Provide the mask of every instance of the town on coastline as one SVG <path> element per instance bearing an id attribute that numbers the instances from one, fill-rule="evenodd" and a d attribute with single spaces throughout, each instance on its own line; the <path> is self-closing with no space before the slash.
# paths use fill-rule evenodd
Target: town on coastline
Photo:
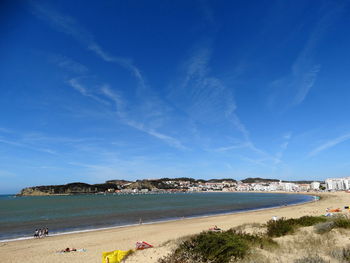
<path id="1" fill-rule="evenodd" d="M 158 193 L 193 192 L 208 192 L 212 191 L 231 192 L 255 191 L 260 192 L 274 192 L 278 191 L 289 192 L 341 191 L 350 189 L 350 177 L 342 178 L 330 178 L 323 181 L 283 181 L 276 179 L 252 178 L 247 178 L 242 180 L 226 179 L 217 179 L 205 180 L 181 177 L 183 178 L 146 179 L 134 181 L 120 180 L 111 180 L 107 181 L 103 184 L 72 183 L 64 185 L 54 185 L 29 187 L 22 189 L 18 195 L 56 195 L 79 194 L 135 194 Z"/>

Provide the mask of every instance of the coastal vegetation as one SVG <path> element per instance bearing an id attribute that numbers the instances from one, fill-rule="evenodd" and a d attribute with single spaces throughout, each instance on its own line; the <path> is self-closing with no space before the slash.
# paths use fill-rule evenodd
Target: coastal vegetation
<path id="1" fill-rule="evenodd" d="M 271 220 L 266 223 L 261 225 L 255 224 L 246 224 L 226 231 L 218 232 L 207 231 L 199 234 L 188 237 L 181 241 L 172 252 L 158 261 L 160 263 L 192 263 L 196 262 L 201 263 L 227 263 L 231 262 L 248 263 L 293 262 L 291 263 L 320 263 L 337 262 L 341 263 L 350 262 L 350 246 L 345 245 L 350 242 L 342 242 L 343 239 L 348 241 L 348 236 L 350 232 L 350 218 L 344 215 L 331 217 L 317 216 L 305 216 L 298 218 Z M 320 231 L 318 230 L 327 224 L 327 231 Z"/>
<path id="2" fill-rule="evenodd" d="M 294 218 L 288 219 L 282 218 L 278 220 L 271 220 L 267 222 L 267 235 L 270 237 L 276 237 L 285 236 L 283 235 L 294 233 L 298 228 L 303 227 L 311 226 L 316 224 L 318 223 L 325 222 L 328 220 L 324 217 L 318 216 L 319 217 L 313 216 L 305 216 L 295 219 Z"/>
<path id="3" fill-rule="evenodd" d="M 243 259 L 253 247 L 271 247 L 277 244 L 272 239 L 264 235 L 252 234 L 237 231 L 231 228 L 230 230 L 222 232 L 203 232 L 197 235 L 191 237 L 181 243 L 174 253 L 159 261 L 161 263 L 209 262 L 216 263 L 227 263 L 233 260 Z"/>

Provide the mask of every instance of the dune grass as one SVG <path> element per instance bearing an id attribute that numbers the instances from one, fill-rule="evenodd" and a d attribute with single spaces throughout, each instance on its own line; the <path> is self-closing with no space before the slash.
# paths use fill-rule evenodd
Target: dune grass
<path id="1" fill-rule="evenodd" d="M 276 221 L 270 220 L 264 225 L 265 231 L 261 233 L 255 234 L 248 233 L 243 231 L 253 228 L 248 225 L 240 226 L 226 231 L 218 232 L 212 232 L 208 231 L 188 237 L 179 243 L 174 251 L 167 256 L 159 260 L 159 263 L 228 263 L 230 262 L 251 263 L 286 262 L 301 263 L 321 263 L 328 262 L 332 259 L 342 263 L 345 262 L 350 262 L 350 246 L 345 248 L 336 245 L 336 241 L 340 234 L 339 230 L 344 229 L 344 235 L 348 236 L 350 228 L 350 219 L 344 216 L 340 216 L 329 218 L 318 216 L 306 216 L 294 219 L 288 219 L 282 218 Z M 317 230 L 322 226 L 328 231 L 322 231 L 322 236 Z M 337 233 L 329 232 L 333 229 L 339 229 Z M 289 256 L 288 261 L 284 261 L 287 254 Z M 314 231 L 309 227 L 314 225 Z M 262 228 L 259 224 L 257 227 Z"/>
<path id="2" fill-rule="evenodd" d="M 274 221 L 276 220 L 269 220 L 267 223 L 267 235 L 270 237 L 278 237 L 293 233 L 295 232 L 295 230 L 301 227 L 305 227 L 314 225 L 318 223 L 325 222 L 327 221 L 327 218 L 319 216 L 305 216 L 295 219 L 294 218 L 290 219 L 281 218 L 281 219 Z"/>
<path id="3" fill-rule="evenodd" d="M 159 263 L 173 263 L 202 262 L 223 263 L 227 263 L 233 260 L 243 259 L 251 250 L 254 247 L 258 247 L 262 248 L 278 245 L 272 239 L 264 235 L 254 235 L 236 231 L 231 229 L 231 230 L 220 232 L 213 232 L 207 231 L 191 237 L 182 242 L 172 254 L 160 260 Z"/>

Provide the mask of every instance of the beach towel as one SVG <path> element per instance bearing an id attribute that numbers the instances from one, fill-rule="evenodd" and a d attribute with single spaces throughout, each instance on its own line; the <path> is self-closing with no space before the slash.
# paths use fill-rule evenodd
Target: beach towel
<path id="1" fill-rule="evenodd" d="M 154 247 L 150 244 L 144 241 L 140 241 L 136 242 L 136 248 L 137 250 L 141 250 L 149 248 L 150 248 Z"/>
<path id="2" fill-rule="evenodd" d="M 337 209 L 330 209 L 326 212 L 341 212 L 341 209 L 339 208 L 335 208 Z"/>
<path id="3" fill-rule="evenodd" d="M 119 250 L 114 250 L 116 251 L 107 252 L 103 252 L 102 255 L 102 263 L 117 263 L 121 262 L 124 258 L 132 252 L 132 250 L 125 251 Z M 108 262 L 107 260 L 108 257 Z"/>

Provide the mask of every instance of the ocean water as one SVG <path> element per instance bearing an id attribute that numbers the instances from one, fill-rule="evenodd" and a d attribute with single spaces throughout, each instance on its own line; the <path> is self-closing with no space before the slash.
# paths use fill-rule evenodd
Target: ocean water
<path id="1" fill-rule="evenodd" d="M 244 211 L 295 204 L 313 200 L 312 196 L 289 194 L 263 193 L 215 193 L 189 193 L 167 194 L 121 195 L 83 195 L 63 196 L 19 197 L 8 195 L 0 195 L 0 240 L 6 240 L 27 237 L 31 237 L 36 228 L 48 227 L 51 234 L 56 234 L 74 231 L 138 224 L 141 218 L 143 223 L 148 223 L 176 219 Z"/>

